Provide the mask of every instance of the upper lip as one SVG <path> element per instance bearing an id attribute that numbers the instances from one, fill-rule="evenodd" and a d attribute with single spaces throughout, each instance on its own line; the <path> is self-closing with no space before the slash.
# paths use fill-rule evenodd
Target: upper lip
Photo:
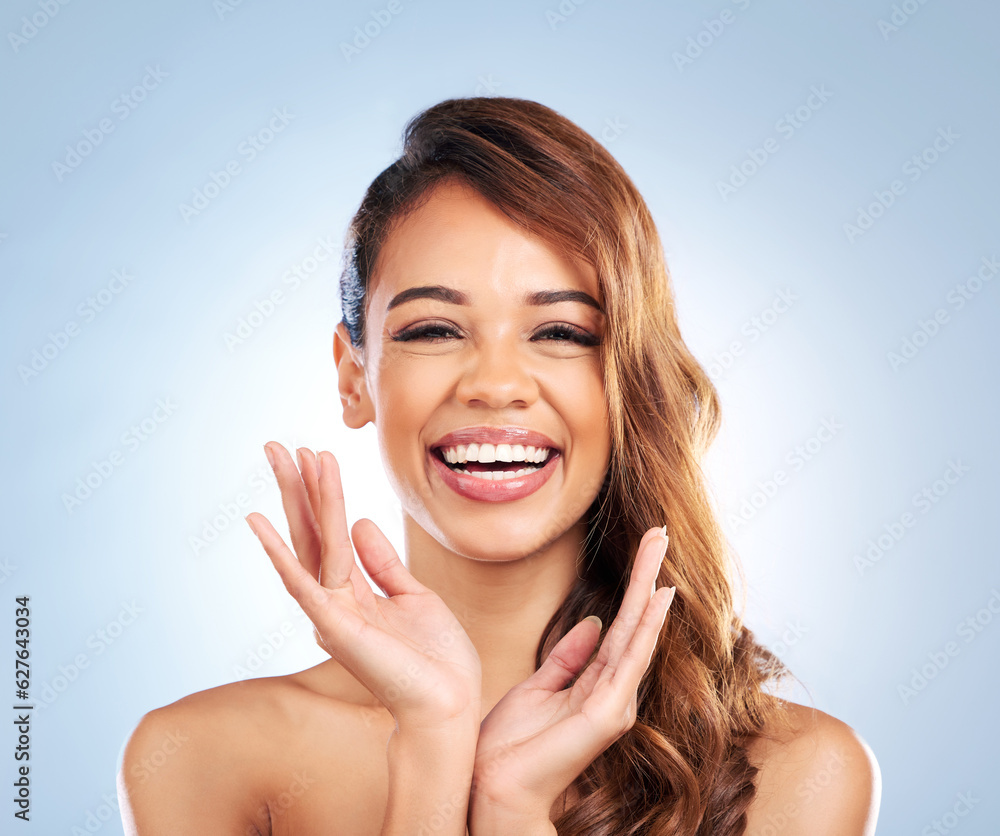
<path id="1" fill-rule="evenodd" d="M 558 450 L 553 441 L 542 433 L 521 427 L 509 426 L 502 427 L 490 426 L 474 426 L 458 429 L 450 432 L 440 438 L 431 445 L 431 449 L 453 447 L 462 444 L 480 443 L 503 444 L 542 447 Z"/>

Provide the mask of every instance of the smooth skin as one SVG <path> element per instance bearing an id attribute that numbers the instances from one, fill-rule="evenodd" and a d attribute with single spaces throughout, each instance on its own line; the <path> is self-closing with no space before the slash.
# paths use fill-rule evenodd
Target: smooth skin
<path id="1" fill-rule="evenodd" d="M 601 633 L 591 620 L 577 625 L 554 647 L 537 673 L 532 660 L 542 630 L 578 576 L 587 510 L 602 483 L 611 452 L 598 348 L 568 333 L 602 337 L 603 313 L 576 300 L 532 306 L 525 295 L 540 290 L 578 290 L 600 300 L 597 278 L 591 266 L 570 261 L 515 226 L 475 192 L 453 182 L 438 187 L 428 201 L 395 230 L 383 250 L 369 306 L 366 353 L 354 349 L 340 324 L 333 344 L 346 426 L 374 424 L 386 473 L 403 507 L 406 565 L 372 521 L 360 520 L 349 531 L 339 464 L 330 452 L 297 451 L 299 466 L 279 443 L 268 443 L 291 536 L 291 550 L 261 514 L 247 517 L 286 587 L 310 618 L 330 659 L 301 673 L 244 681 L 202 691 L 147 714 L 130 737 L 118 779 L 126 833 L 381 834 L 414 832 L 415 822 L 433 822 L 437 833 L 555 833 L 549 821 L 578 800 L 571 782 L 594 757 L 635 722 L 635 693 L 666 617 L 669 589 L 652 590 L 666 547 L 657 527 L 645 532 L 621 610 L 588 666 Z M 785 702 L 793 730 L 753 746 L 750 757 L 761 770 L 746 832 L 851 836 L 873 833 L 880 795 L 879 768 L 869 748 L 846 724 L 813 709 Z M 494 503 L 470 501 L 448 488 L 429 464 L 429 448 L 444 432 L 470 425 L 521 425 L 547 434 L 563 452 L 548 483 L 524 500 Z M 465 305 L 425 297 L 390 308 L 390 300 L 403 289 L 440 284 L 464 295 Z M 437 326 L 421 339 L 393 339 L 418 327 Z M 384 597 L 372 591 L 355 560 L 354 551 Z M 586 666 L 571 689 L 559 690 Z"/>

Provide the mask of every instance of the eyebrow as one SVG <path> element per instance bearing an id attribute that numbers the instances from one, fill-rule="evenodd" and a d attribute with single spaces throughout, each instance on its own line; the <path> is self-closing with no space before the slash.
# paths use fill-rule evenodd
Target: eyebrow
<path id="1" fill-rule="evenodd" d="M 402 291 L 393 297 L 388 304 L 387 311 L 413 300 L 422 298 L 435 299 L 446 303 L 460 305 L 471 305 L 469 297 L 460 291 L 440 285 L 412 287 Z M 556 304 L 562 302 L 578 302 L 589 306 L 604 314 L 604 312 L 599 303 L 591 296 L 585 292 L 576 290 L 546 290 L 526 294 L 523 300 L 525 304 L 537 306 Z"/>

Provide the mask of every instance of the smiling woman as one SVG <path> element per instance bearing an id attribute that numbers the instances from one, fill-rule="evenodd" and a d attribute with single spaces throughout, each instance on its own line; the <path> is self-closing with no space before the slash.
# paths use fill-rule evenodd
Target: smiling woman
<path id="1" fill-rule="evenodd" d="M 864 741 L 832 716 L 775 698 L 765 688 L 788 672 L 754 637 L 734 609 L 729 552 L 707 496 L 700 463 L 720 424 L 717 393 L 681 338 L 661 244 L 647 207 L 625 172 L 598 142 L 563 117 L 538 103 L 505 97 L 447 100 L 419 114 L 407 127 L 403 155 L 373 180 L 350 227 L 341 286 L 343 317 L 333 339 L 344 422 L 353 429 L 374 423 L 386 473 L 403 507 L 405 562 L 370 520 L 347 527 L 339 467 L 333 454 L 298 450 L 298 463 L 276 442 L 264 447 L 281 487 L 294 553 L 260 514 L 247 517 L 286 586 L 310 617 L 329 660 L 300 673 L 220 686 L 148 713 L 131 736 L 118 780 L 124 820 L 129 833 L 626 834 L 863 836 L 874 832 L 880 792 L 878 765 Z M 355 561 L 355 551 L 384 597 L 374 594 Z M 169 734 L 184 744 L 155 759 Z"/>

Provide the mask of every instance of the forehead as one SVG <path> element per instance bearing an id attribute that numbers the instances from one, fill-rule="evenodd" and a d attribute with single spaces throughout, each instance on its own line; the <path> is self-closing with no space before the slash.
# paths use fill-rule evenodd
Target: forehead
<path id="1" fill-rule="evenodd" d="M 518 301 L 528 294 L 542 290 L 579 290 L 601 302 L 598 276 L 592 265 L 567 255 L 548 242 L 518 226 L 475 190 L 460 181 L 449 180 L 440 184 L 391 232 L 380 253 L 373 284 L 371 300 L 373 309 L 385 310 L 390 300 L 403 290 L 416 286 L 442 285 L 465 292 L 473 304 Z"/>

